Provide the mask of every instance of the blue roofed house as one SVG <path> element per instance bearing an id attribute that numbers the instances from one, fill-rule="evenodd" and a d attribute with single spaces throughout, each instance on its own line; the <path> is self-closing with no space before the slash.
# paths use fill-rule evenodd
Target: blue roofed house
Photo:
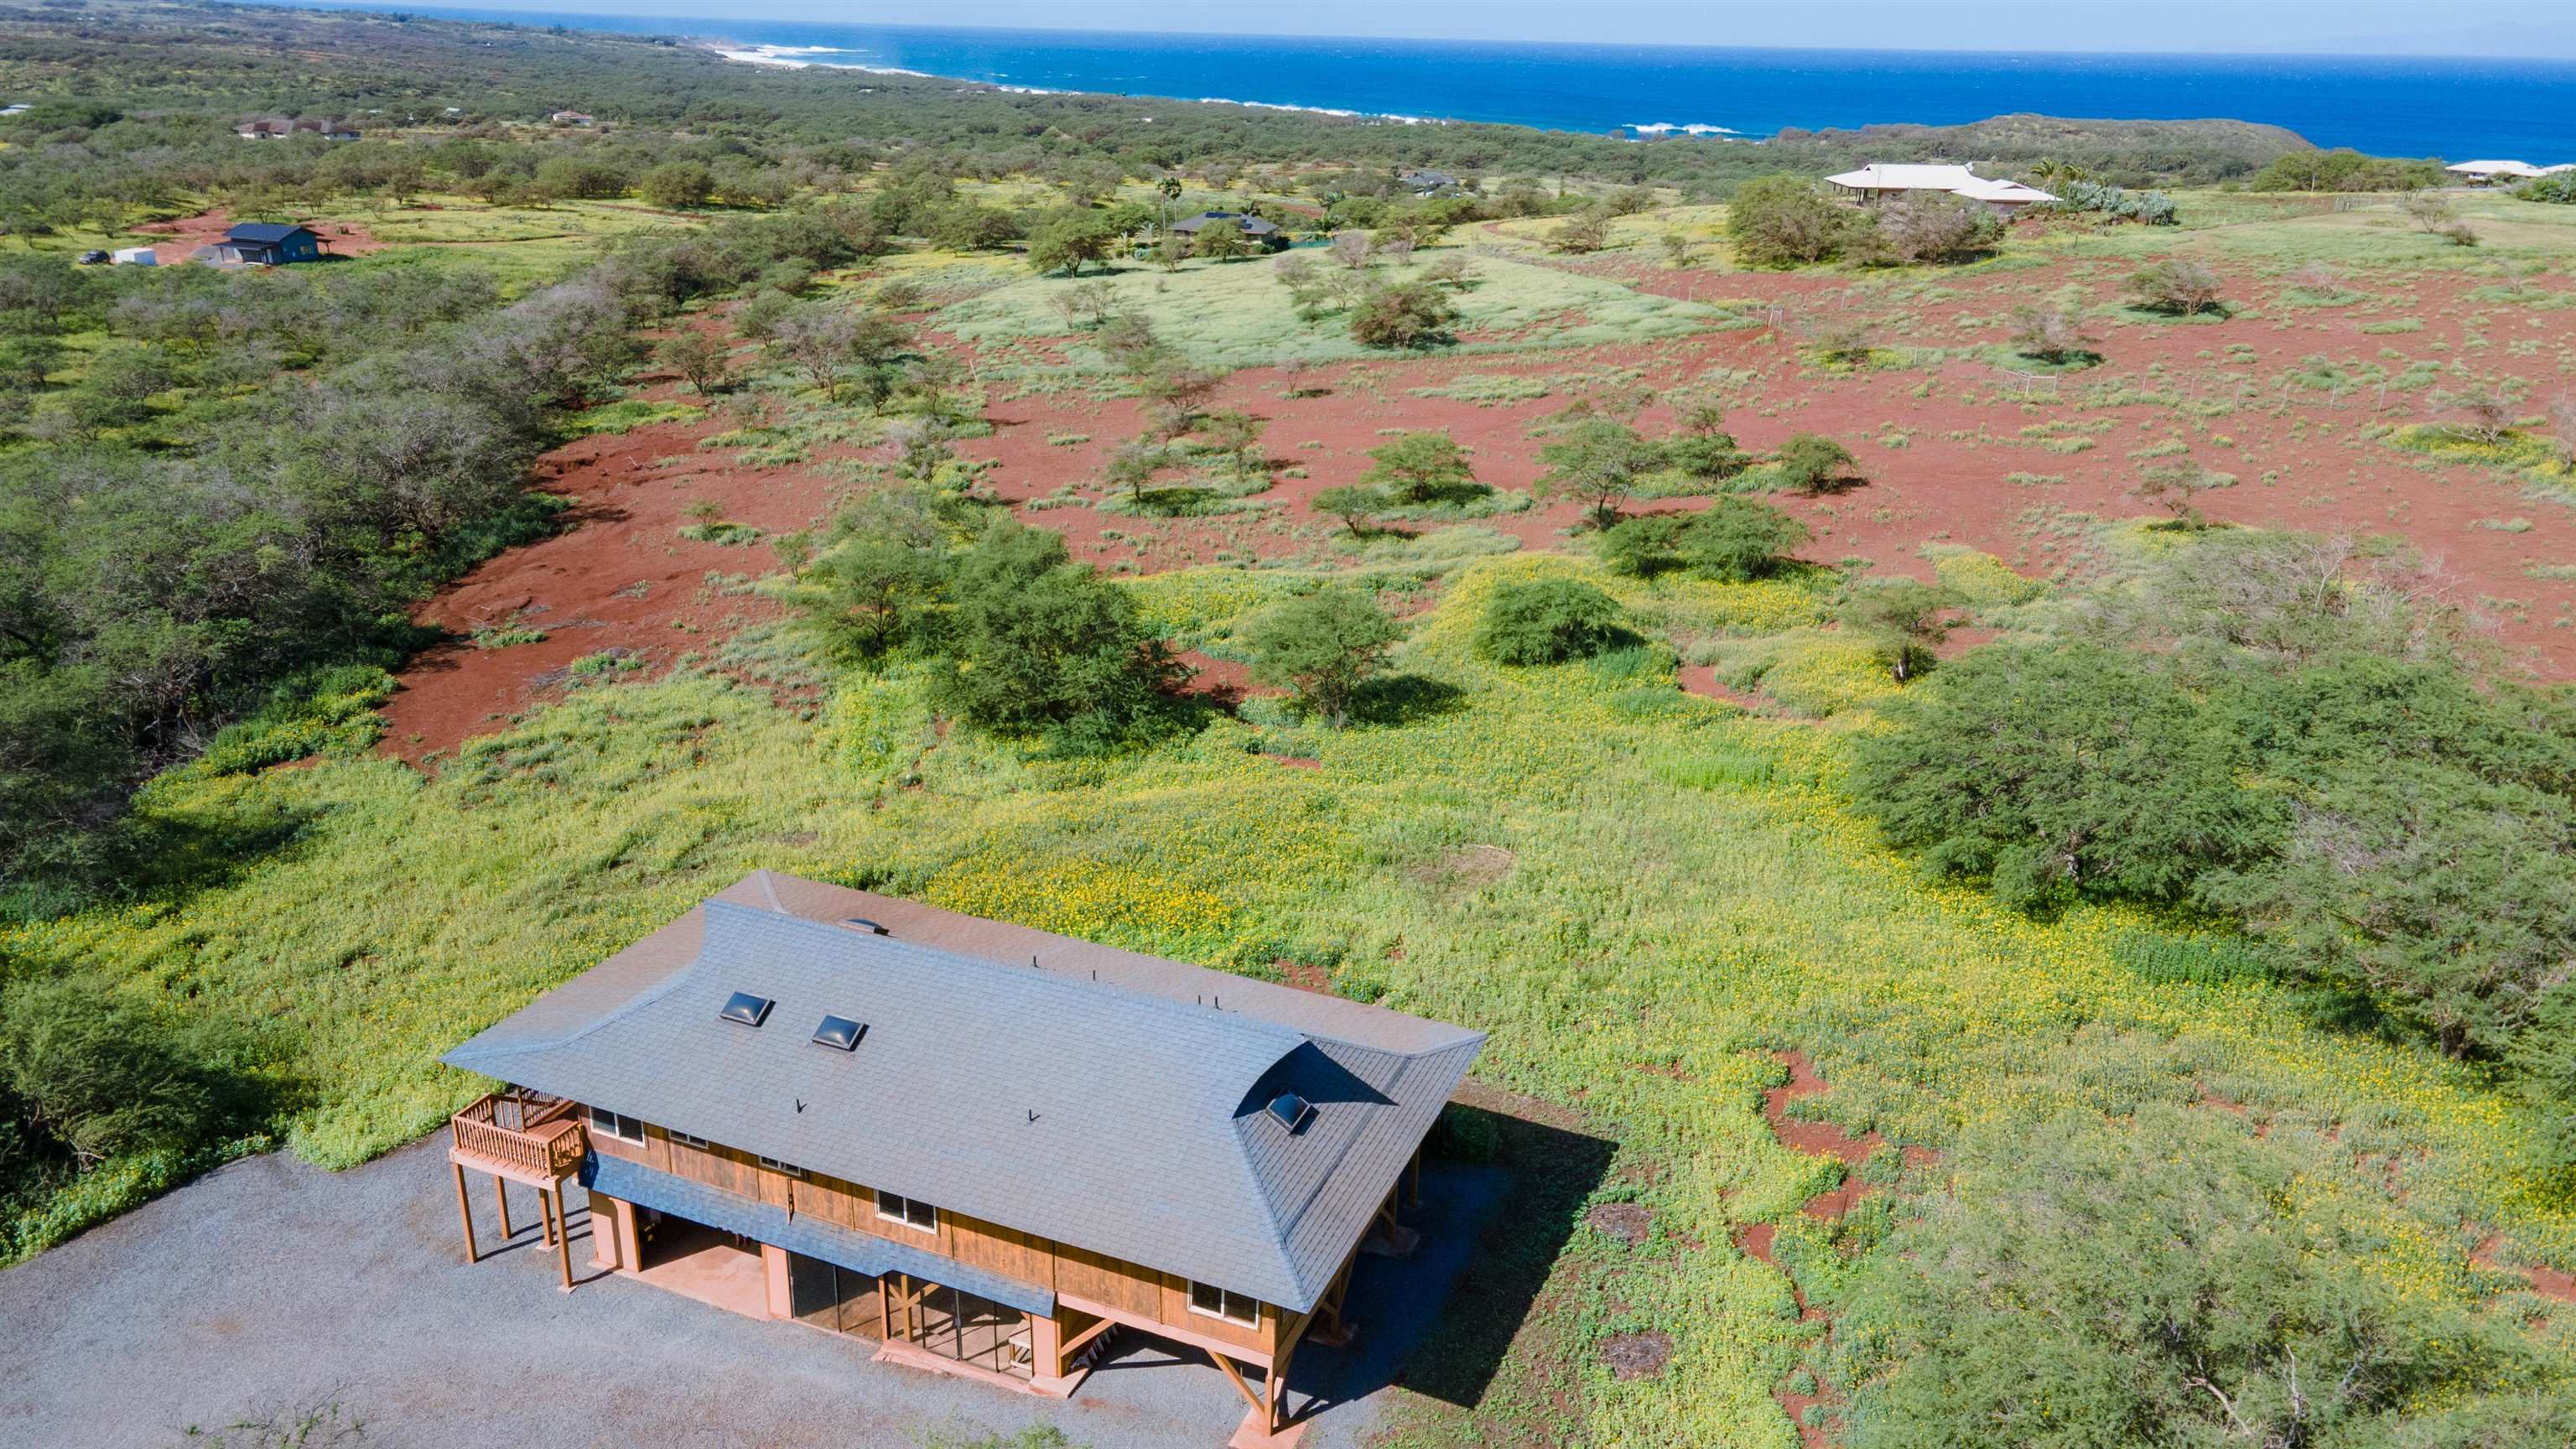
<path id="1" fill-rule="evenodd" d="M 270 223 L 248 223 L 231 226 L 223 238 L 198 252 L 203 259 L 222 264 L 279 265 L 320 260 L 325 255 L 325 241 L 311 229 L 298 225 Z"/>
<path id="2" fill-rule="evenodd" d="M 1040 1393 L 1068 1394 L 1088 1357 L 1123 1328 L 1207 1352 L 1248 1404 L 1244 1443 L 1281 1430 L 1288 1364 L 1303 1338 L 1341 1336 L 1341 1301 L 1364 1243 L 1402 1244 L 1424 1140 L 1483 1045 L 1480 1032 L 902 900 L 760 871 L 456 1048 L 442 1059 L 505 1084 L 455 1117 L 450 1155 L 469 1262 L 476 1252 L 465 1171 L 539 1188 L 542 1218 L 572 1285 L 559 1208 L 567 1179 L 588 1188 L 596 1263 L 748 1312 L 883 1341 L 880 1356 Z"/>

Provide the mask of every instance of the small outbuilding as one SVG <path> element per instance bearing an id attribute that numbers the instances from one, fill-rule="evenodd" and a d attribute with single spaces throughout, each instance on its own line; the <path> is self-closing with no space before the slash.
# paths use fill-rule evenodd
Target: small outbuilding
<path id="1" fill-rule="evenodd" d="M 132 265 L 151 266 L 159 264 L 156 248 L 146 246 L 118 249 L 111 254 L 111 262 L 116 265 Z"/>
<path id="2" fill-rule="evenodd" d="M 2033 205 L 2057 201 L 2057 196 L 2019 182 L 1977 175 L 1973 165 L 1939 164 L 1871 163 L 1856 170 L 1828 177 L 1827 181 L 1866 206 L 1905 200 L 1916 194 L 1943 193 L 1979 202 L 1996 215 L 2008 218 Z"/>
<path id="3" fill-rule="evenodd" d="M 588 127 L 594 125 L 595 117 L 589 114 L 571 110 L 560 110 L 550 114 L 548 120 L 557 124 L 578 127 Z"/>
<path id="4" fill-rule="evenodd" d="M 232 226 L 223 238 L 200 251 L 201 258 L 219 264 L 254 265 L 281 265 L 322 260 L 326 244 L 319 234 L 304 226 L 272 223 L 248 223 Z"/>

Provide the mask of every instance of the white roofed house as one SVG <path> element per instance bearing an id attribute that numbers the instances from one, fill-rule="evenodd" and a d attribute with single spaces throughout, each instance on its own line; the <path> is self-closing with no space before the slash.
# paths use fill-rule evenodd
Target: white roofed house
<path id="1" fill-rule="evenodd" d="M 2519 160 L 2481 159 L 2448 165 L 2444 168 L 2447 173 L 2464 178 L 2474 184 L 2488 184 L 2526 180 L 2563 169 L 2559 167 L 2539 168 Z"/>
<path id="2" fill-rule="evenodd" d="M 1865 204 L 1901 201 L 1917 193 L 1946 193 L 1981 203 L 1998 216 L 2009 218 L 2032 205 L 2058 200 L 2053 194 L 2016 181 L 1979 176 L 1972 165 L 1942 164 L 1871 163 L 1858 169 L 1828 177 L 1828 182 Z"/>

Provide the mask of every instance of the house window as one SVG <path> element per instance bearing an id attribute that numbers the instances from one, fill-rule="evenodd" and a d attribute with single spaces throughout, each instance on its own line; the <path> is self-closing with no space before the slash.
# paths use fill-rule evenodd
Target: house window
<path id="1" fill-rule="evenodd" d="M 1190 1311 L 1196 1314 L 1213 1317 L 1248 1326 L 1257 1326 L 1260 1319 L 1260 1306 L 1258 1300 L 1211 1285 L 1193 1281 L 1190 1286 L 1191 1298 Z"/>
<path id="2" fill-rule="evenodd" d="M 595 1106 L 590 1109 L 590 1118 L 593 1131 L 625 1142 L 640 1143 L 645 1140 L 645 1124 L 639 1119 L 618 1114 Z"/>
<path id="3" fill-rule="evenodd" d="M 876 1195 L 876 1214 L 879 1218 L 898 1222 L 926 1231 L 937 1231 L 937 1210 L 932 1205 L 880 1190 Z"/>
<path id="4" fill-rule="evenodd" d="M 802 1169 L 770 1157 L 763 1156 L 756 1159 L 762 1168 L 777 1172 L 789 1178 L 802 1179 L 805 1175 Z"/>
<path id="5" fill-rule="evenodd" d="M 673 1129 L 668 1134 L 672 1142 L 678 1145 L 701 1151 L 708 1150 L 710 1145 L 707 1139 Z"/>

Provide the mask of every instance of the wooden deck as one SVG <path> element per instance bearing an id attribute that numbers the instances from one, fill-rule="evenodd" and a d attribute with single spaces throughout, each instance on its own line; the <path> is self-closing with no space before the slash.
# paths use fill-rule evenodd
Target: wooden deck
<path id="1" fill-rule="evenodd" d="M 513 1091 L 483 1096 L 451 1118 L 451 1159 L 460 1165 L 548 1190 L 579 1169 L 586 1149 L 584 1132 L 569 1101 Z"/>
<path id="2" fill-rule="evenodd" d="M 571 1102 L 513 1088 L 478 1099 L 452 1117 L 450 1159 L 467 1264 L 478 1260 L 465 1176 L 468 1169 L 492 1176 L 502 1236 L 511 1236 L 505 1183 L 516 1181 L 537 1190 L 546 1244 L 558 1251 L 564 1292 L 573 1288 L 563 1198 L 563 1184 L 579 1172 L 587 1152 L 586 1133 Z"/>

